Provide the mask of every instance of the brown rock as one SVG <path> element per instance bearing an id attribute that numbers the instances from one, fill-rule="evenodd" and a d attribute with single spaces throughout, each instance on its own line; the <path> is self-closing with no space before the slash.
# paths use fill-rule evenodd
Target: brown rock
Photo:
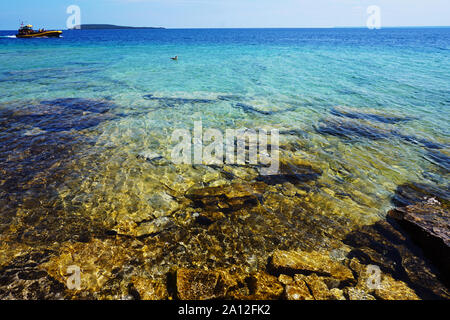
<path id="1" fill-rule="evenodd" d="M 263 277 L 249 277 L 249 275 L 239 268 L 223 269 L 217 269 L 212 271 L 188 269 L 182 268 L 177 271 L 176 282 L 178 297 L 183 300 L 196 300 L 219 299 L 229 298 L 234 299 L 247 299 L 251 296 L 251 289 L 256 294 L 262 294 L 264 287 L 268 287 L 273 282 L 279 285 L 276 278 L 272 277 L 265 282 Z M 248 288 L 248 281 L 253 288 Z"/>
<path id="2" fill-rule="evenodd" d="M 138 226 L 135 231 L 134 234 L 138 237 L 155 234 L 160 232 L 173 226 L 173 222 L 167 217 L 162 217 L 151 220 L 153 221 L 143 223 Z"/>
<path id="3" fill-rule="evenodd" d="M 278 277 L 278 281 L 285 285 L 288 285 L 293 283 L 295 281 L 292 278 L 292 277 L 282 274 Z"/>
<path id="4" fill-rule="evenodd" d="M 295 282 L 286 286 L 286 298 L 289 300 L 314 300 L 314 298 L 310 292 L 310 291 L 304 279 L 304 276 L 300 277 L 299 278 L 296 274 L 296 278 Z"/>
<path id="5" fill-rule="evenodd" d="M 412 254 L 408 254 L 404 248 L 398 248 L 401 255 L 403 268 L 408 276 L 410 282 L 415 285 L 421 290 L 425 288 L 429 289 L 432 292 L 438 297 L 445 299 L 450 299 L 450 293 L 443 283 L 427 264 L 424 260 L 419 257 Z M 431 297 L 426 297 L 425 295 L 424 299 L 430 299 Z M 437 297 L 432 297 L 434 299 Z"/>
<path id="6" fill-rule="evenodd" d="M 142 300 L 164 300 L 168 298 L 168 294 L 166 285 L 161 281 L 140 277 L 132 277 L 132 282 L 135 288 L 139 294 Z"/>
<path id="7" fill-rule="evenodd" d="M 434 198 L 429 198 L 428 200 L 404 207 L 391 210 L 388 214 L 389 217 L 394 219 L 410 234 L 413 239 L 423 250 L 425 254 L 438 265 L 447 281 L 450 282 L 450 272 L 448 268 L 450 264 L 450 210 Z"/>
<path id="8" fill-rule="evenodd" d="M 370 294 L 365 291 L 361 289 L 350 287 L 349 288 L 345 288 L 345 292 L 348 297 L 349 300 L 376 300 L 376 298 Z"/>
<path id="9" fill-rule="evenodd" d="M 404 183 L 406 184 L 399 185 L 396 190 L 395 195 L 392 200 L 394 204 L 398 207 L 404 207 L 415 204 L 422 201 L 430 198 L 434 198 L 448 208 L 450 205 L 450 196 L 448 190 L 437 187 L 432 185 L 420 183 Z"/>
<path id="10" fill-rule="evenodd" d="M 327 255 L 322 253 L 316 252 L 294 251 L 284 251 L 278 250 L 274 252 L 272 259 L 272 267 L 280 271 L 285 270 L 296 273 L 308 272 L 308 273 L 312 272 L 327 276 L 329 276 L 342 281 L 349 281 L 354 279 L 353 275 L 350 269 L 349 269 L 340 263 L 333 260 Z"/>
<path id="11" fill-rule="evenodd" d="M 370 282 L 371 278 L 366 265 L 360 264 L 356 258 L 353 258 L 349 264 L 350 268 L 358 274 L 358 282 L 356 288 L 347 288 L 347 294 L 351 300 L 364 300 L 368 297 L 371 299 L 373 293 L 377 298 L 385 300 L 418 300 L 419 298 L 412 289 L 407 286 L 404 282 L 395 280 L 389 275 L 380 273 L 380 281 L 378 289 L 376 286 L 376 282 Z"/>
<path id="12" fill-rule="evenodd" d="M 348 264 L 349 268 L 356 273 L 359 274 L 363 271 L 364 266 L 361 264 L 357 258 L 352 258 Z"/>
<path id="13" fill-rule="evenodd" d="M 366 273 L 367 265 L 374 265 L 379 266 L 383 273 L 390 274 L 396 279 L 403 281 L 411 285 L 419 296 L 424 299 L 448 299 L 450 295 L 441 277 L 434 266 L 430 264 L 430 261 L 421 255 L 416 246 L 410 239 L 398 231 L 399 226 L 394 222 L 391 224 L 385 221 L 380 221 L 372 225 L 363 227 L 348 234 L 343 242 L 355 248 L 348 255 L 355 257 L 350 261 L 349 266 L 358 276 L 358 289 L 363 289 L 370 293 L 374 290 L 367 291 L 366 281 L 368 276 Z"/>
<path id="14" fill-rule="evenodd" d="M 235 212 L 241 209 L 257 206 L 259 202 L 258 199 L 264 191 L 266 186 L 264 183 L 260 182 L 249 184 L 242 184 L 234 183 L 230 185 L 215 187 L 208 187 L 200 189 L 194 189 L 189 191 L 186 196 L 194 202 L 194 206 L 205 210 L 206 211 L 219 211 L 225 213 Z"/>
<path id="15" fill-rule="evenodd" d="M 329 300 L 333 299 L 333 297 L 329 290 L 327 286 L 317 274 L 313 274 L 309 276 L 304 278 L 304 279 L 312 294 L 315 300 Z"/>
<path id="16" fill-rule="evenodd" d="M 219 282 L 220 277 L 220 273 L 215 271 L 193 270 L 181 268 L 177 272 L 176 280 L 178 297 L 182 300 L 204 300 L 222 298 L 224 297 L 226 292 Z"/>
<path id="17" fill-rule="evenodd" d="M 68 294 L 66 285 L 59 282 L 44 271 L 40 270 L 39 264 L 47 259 L 51 251 L 34 251 L 28 250 L 22 254 L 18 254 L 10 261 L 5 262 L 5 265 L 0 267 L 0 300 L 57 300 L 70 298 L 70 294 Z"/>
<path id="18" fill-rule="evenodd" d="M 225 214 L 219 211 L 207 211 L 197 215 L 196 216 L 195 222 L 199 224 L 208 226 L 215 222 L 219 221 L 225 218 Z"/>
<path id="19" fill-rule="evenodd" d="M 314 168 L 311 164 L 307 163 L 302 159 L 297 159 L 293 158 L 287 161 L 285 160 L 280 161 L 279 169 L 278 174 L 270 175 L 262 175 L 258 176 L 257 180 L 265 183 L 271 185 L 283 184 L 287 182 L 293 185 L 305 184 L 311 181 L 317 180 L 322 173 L 320 169 Z"/>
<path id="20" fill-rule="evenodd" d="M 82 292 L 99 292 L 115 279 L 120 282 L 117 278 L 117 270 L 120 270 L 128 261 L 139 258 L 139 252 L 135 250 L 118 245 L 115 240 L 108 239 L 103 241 L 94 239 L 87 243 L 68 243 L 63 246 L 59 255 L 52 257 L 49 261 L 42 264 L 41 268 L 46 271 L 53 277 L 65 285 L 71 274 L 67 271 L 70 266 L 78 266 L 80 270 L 81 286 Z"/>
<path id="21" fill-rule="evenodd" d="M 252 294 L 250 298 L 256 300 L 270 300 L 279 299 L 283 293 L 283 286 L 279 283 L 277 278 L 264 272 L 258 272 L 251 277 L 250 284 L 250 289 L 253 294 Z"/>
<path id="22" fill-rule="evenodd" d="M 334 278 L 330 277 L 321 277 L 322 280 L 327 286 L 330 290 L 335 288 L 339 288 L 342 282 Z"/>
<path id="23" fill-rule="evenodd" d="M 334 288 L 330 290 L 330 294 L 333 299 L 336 300 L 346 300 L 343 290 L 336 288 Z"/>
<path id="24" fill-rule="evenodd" d="M 420 300 L 420 299 L 411 288 L 408 287 L 404 282 L 395 280 L 388 275 L 383 275 L 381 283 L 379 289 L 375 289 L 375 296 L 383 300 Z"/>
<path id="25" fill-rule="evenodd" d="M 357 275 L 357 283 L 355 287 L 358 290 L 353 293 L 356 297 L 360 292 L 368 293 L 366 294 L 373 293 L 374 290 L 369 288 L 367 284 L 369 280 L 370 275 L 367 271 L 367 265 L 364 265 L 360 263 L 358 259 L 354 258 L 352 258 L 349 264 L 349 266 Z"/>

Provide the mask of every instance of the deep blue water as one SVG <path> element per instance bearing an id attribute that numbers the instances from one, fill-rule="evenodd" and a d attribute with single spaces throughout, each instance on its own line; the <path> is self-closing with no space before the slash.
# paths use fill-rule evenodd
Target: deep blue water
<path id="1" fill-rule="evenodd" d="M 84 44 L 99 45 L 103 43 L 126 44 L 165 44 L 189 44 L 193 45 L 206 44 L 226 44 L 231 45 L 235 44 L 248 45 L 281 45 L 292 46 L 301 45 L 369 46 L 376 47 L 393 46 L 407 48 L 436 49 L 449 50 L 450 28 L 391 28 L 376 30 L 370 30 L 363 28 L 313 29 L 169 29 L 163 30 L 159 29 L 153 30 L 149 29 L 119 30 L 68 30 L 64 31 L 64 42 L 52 43 L 52 45 Z M 15 35 L 16 31 L 0 31 L 1 36 Z M 10 42 L 2 42 L 2 45 L 18 45 Z M 26 43 L 30 45 L 27 40 L 20 40 Z"/>

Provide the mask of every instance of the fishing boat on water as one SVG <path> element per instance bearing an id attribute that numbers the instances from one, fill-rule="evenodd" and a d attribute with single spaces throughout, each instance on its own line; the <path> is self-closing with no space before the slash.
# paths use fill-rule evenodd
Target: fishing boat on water
<path id="1" fill-rule="evenodd" d="M 45 29 L 33 30 L 33 25 L 24 25 L 22 24 L 16 35 L 17 38 L 43 38 L 50 37 L 54 38 L 56 37 L 60 37 L 62 33 L 62 31 L 52 30 L 43 30 Z"/>

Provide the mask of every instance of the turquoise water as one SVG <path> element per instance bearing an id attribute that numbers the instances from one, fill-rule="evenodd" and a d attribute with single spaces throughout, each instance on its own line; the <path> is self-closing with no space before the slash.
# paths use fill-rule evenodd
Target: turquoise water
<path id="1" fill-rule="evenodd" d="M 63 39 L 34 39 L 30 41 L 10 38 L 13 32 L 3 32 L 0 41 L 0 101 L 4 106 L 43 101 L 64 98 L 105 99 L 114 104 L 114 113 L 122 116 L 103 126 L 101 138 L 117 143 L 115 147 L 139 153 L 152 145 L 158 145 L 157 152 L 169 154 L 167 137 L 175 127 L 192 129 L 194 120 L 203 120 L 204 126 L 222 129 L 247 127 L 260 128 L 299 129 L 308 133 L 308 147 L 299 151 L 305 159 L 322 162 L 347 161 L 360 179 L 365 180 L 366 192 L 387 200 L 389 193 L 402 181 L 430 180 L 434 183 L 446 184 L 446 176 L 434 171 L 442 169 L 448 173 L 449 116 L 450 68 L 448 63 L 450 44 L 450 32 L 448 28 L 436 29 L 388 29 L 373 31 L 363 29 L 207 30 L 65 31 Z M 411 117 L 411 121 L 388 124 L 376 121 L 368 124 L 382 130 L 395 130 L 407 135 L 444 145 L 442 161 L 430 158 L 422 144 L 395 137 L 378 140 L 358 135 L 352 136 L 352 142 L 329 135 L 322 135 L 315 130 L 322 120 L 352 120 L 333 116 L 330 112 L 335 106 L 343 106 L 354 111 Z M 144 99 L 149 94 L 159 97 L 198 99 L 214 99 L 222 95 L 232 95 L 259 110 L 276 112 L 268 115 L 243 110 L 234 106 L 236 102 L 219 100 L 211 103 L 189 103 L 161 106 L 159 101 Z M 176 63 L 168 58 L 175 55 L 181 56 Z"/>
<path id="2" fill-rule="evenodd" d="M 185 195 L 194 188 L 227 186 L 231 183 L 253 183 L 258 176 L 257 169 L 249 167 L 176 166 L 170 162 L 171 143 L 170 136 L 175 128 L 193 129 L 194 121 L 202 120 L 204 128 L 232 129 L 239 128 L 278 128 L 281 133 L 281 160 L 312 167 L 320 173 L 320 178 L 312 182 L 267 184 L 263 209 L 273 213 L 284 200 L 291 204 L 299 201 L 315 215 L 344 223 L 346 231 L 384 218 L 399 185 L 412 182 L 426 183 L 447 190 L 450 162 L 450 28 L 357 30 L 355 29 L 163 30 L 65 31 L 62 39 L 14 39 L 11 31 L 0 31 L 0 93 L 2 160 L 2 238 L 11 241 L 48 244 L 51 240 L 59 243 L 82 236 L 77 224 L 67 217 L 77 216 L 88 232 L 103 228 L 128 235 L 136 235 L 136 226 L 157 219 L 166 218 L 180 227 L 179 217 L 198 210 Z M 272 232 L 285 240 L 286 234 L 298 232 L 298 225 L 277 232 L 275 219 Z M 332 246 L 320 238 L 303 246 Z M 43 223 L 53 211 L 57 209 L 59 220 Z M 149 152 L 161 155 L 164 160 L 143 159 Z M 49 210 L 44 213 L 35 208 L 43 206 Z M 231 172 L 235 178 L 230 180 L 224 172 Z M 274 247 L 268 246 L 257 250 L 269 251 Z M 174 55 L 180 56 L 178 61 L 169 60 Z M 199 245 L 196 250 L 203 252 L 205 248 Z M 233 252 L 230 246 L 223 252 Z"/>

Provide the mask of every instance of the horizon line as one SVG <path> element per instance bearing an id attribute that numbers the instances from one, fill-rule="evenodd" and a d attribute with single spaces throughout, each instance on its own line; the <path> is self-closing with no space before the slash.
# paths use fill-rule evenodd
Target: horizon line
<path id="1" fill-rule="evenodd" d="M 153 30 L 178 30 L 201 29 L 264 29 L 367 29 L 367 26 L 318 26 L 296 27 L 174 27 L 152 26 L 126 26 L 111 24 L 99 24 L 87 23 L 81 25 L 111 25 L 119 27 L 129 27 L 137 29 L 149 29 L 154 28 Z M 407 28 L 450 28 L 450 25 L 444 26 L 438 26 L 440 25 L 433 26 L 427 25 L 422 26 L 418 25 L 406 25 L 404 26 L 383 26 L 379 29 Z M 17 29 L 1 29 L 0 31 L 13 31 Z M 63 30 L 80 30 L 78 29 L 74 29 L 60 28 Z M 119 30 L 117 29 L 109 29 L 112 30 Z M 58 27 L 54 29 L 59 29 Z"/>

